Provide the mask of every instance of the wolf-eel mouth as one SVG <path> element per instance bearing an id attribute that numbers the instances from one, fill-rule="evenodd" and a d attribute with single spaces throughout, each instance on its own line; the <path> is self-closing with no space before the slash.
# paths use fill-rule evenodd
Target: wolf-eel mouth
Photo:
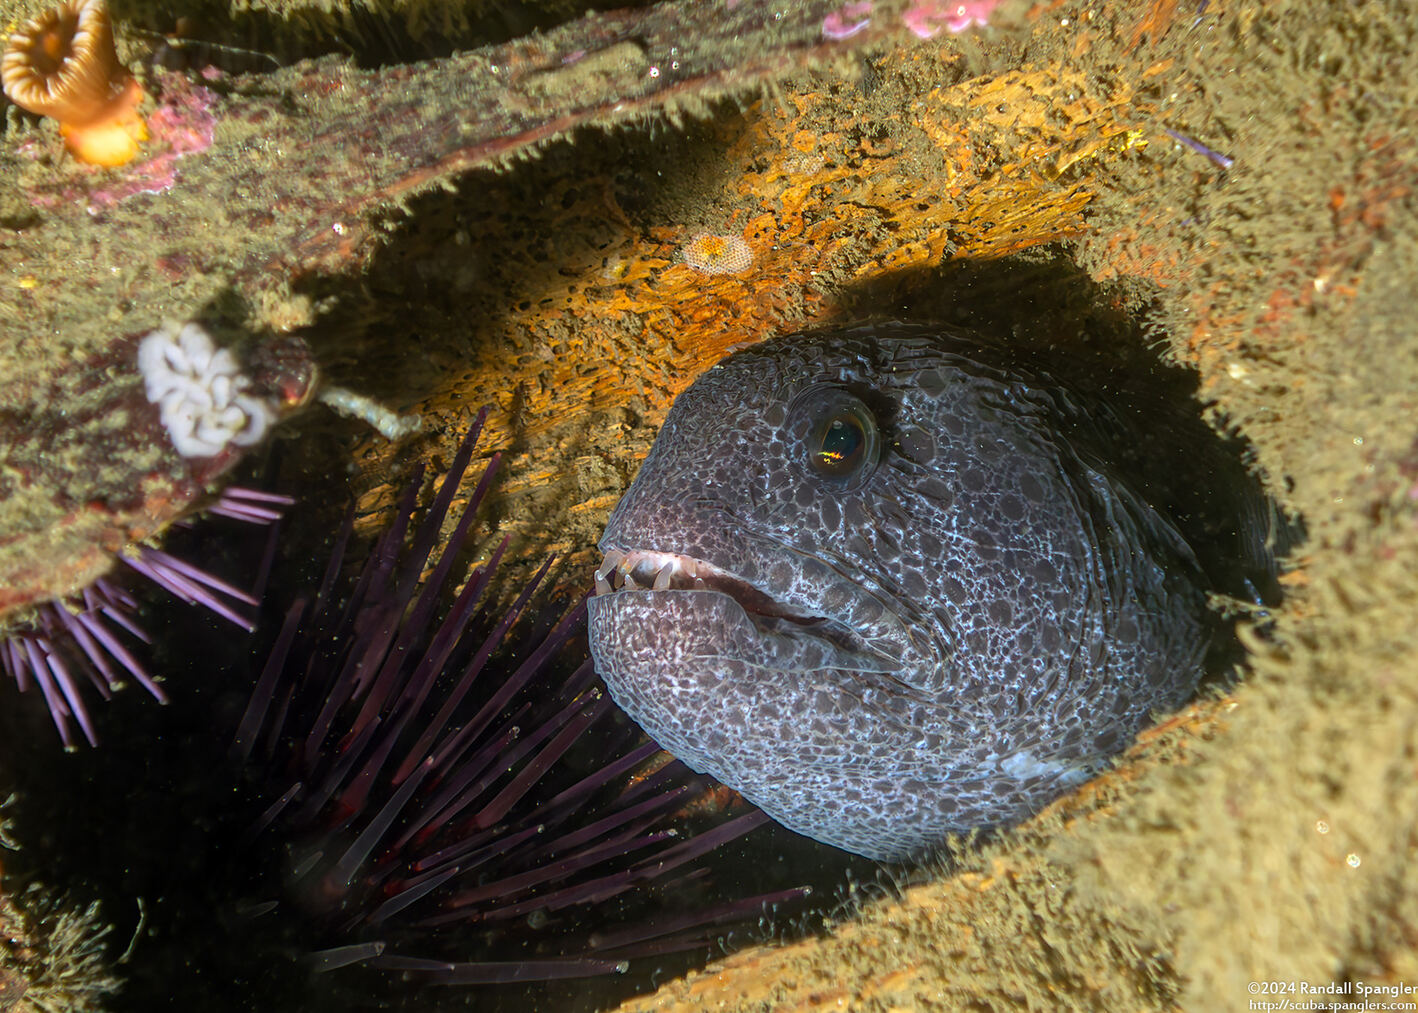
<path id="1" fill-rule="evenodd" d="M 651 550 L 623 550 L 611 548 L 607 550 L 594 575 L 596 596 L 626 591 L 709 591 L 723 593 L 738 603 L 749 616 L 785 620 L 804 626 L 813 626 L 829 621 L 826 617 L 797 610 L 735 575 L 699 558 L 681 554 Z"/>

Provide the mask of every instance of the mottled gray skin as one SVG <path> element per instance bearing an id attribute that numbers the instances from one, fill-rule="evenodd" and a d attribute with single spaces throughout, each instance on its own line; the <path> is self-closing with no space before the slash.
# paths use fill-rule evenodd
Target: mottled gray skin
<path id="1" fill-rule="evenodd" d="M 1211 626 L 1198 564 L 1177 529 L 1113 472 L 1103 455 L 1121 425 L 1109 409 L 1070 393 L 1046 374 L 983 365 L 976 337 L 932 328 L 887 324 L 772 340 L 726 358 L 679 397 L 632 487 L 612 515 L 601 549 L 673 553 L 706 561 L 771 599 L 713 589 L 619 590 L 590 602 L 591 653 L 615 700 L 669 753 L 728 784 L 794 831 L 865 856 L 899 861 L 941 842 L 950 832 L 1017 822 L 1099 770 L 1158 711 L 1178 707 L 1197 686 Z M 838 389 L 868 405 L 881 431 L 876 466 L 843 482 L 812 468 L 807 415 Z"/>

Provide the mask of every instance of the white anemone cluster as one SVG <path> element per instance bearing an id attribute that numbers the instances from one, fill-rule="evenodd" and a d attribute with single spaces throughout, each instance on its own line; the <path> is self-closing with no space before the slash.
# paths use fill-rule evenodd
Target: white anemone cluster
<path id="1" fill-rule="evenodd" d="M 259 441 L 275 420 L 275 410 L 269 402 L 247 392 L 251 382 L 230 350 L 217 348 L 209 334 L 198 325 L 169 323 L 143 337 L 138 349 L 138 367 L 144 378 L 148 400 L 160 406 L 160 416 L 178 453 L 191 458 L 215 456 L 230 444 L 247 447 Z"/>

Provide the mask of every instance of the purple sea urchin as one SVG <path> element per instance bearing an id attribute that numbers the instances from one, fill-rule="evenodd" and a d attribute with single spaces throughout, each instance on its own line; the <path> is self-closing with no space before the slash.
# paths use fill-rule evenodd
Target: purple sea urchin
<path id="1" fill-rule="evenodd" d="M 97 734 L 82 693 L 86 685 L 107 700 L 129 675 L 162 704 L 168 701 L 163 689 L 125 641 L 127 637 L 147 644 L 150 638 L 138 621 L 137 602 L 116 576 L 98 578 L 73 601 L 53 600 L 37 604 L 29 621 L 10 631 L 0 643 L 0 667 L 24 692 L 32 685 L 39 687 L 66 748 L 74 748 L 73 723 L 77 725 L 90 745 L 97 745 Z M 140 544 L 131 552 L 116 556 L 130 569 L 189 604 L 200 605 L 247 631 L 254 629 L 253 620 L 239 611 L 241 606 L 257 606 L 257 598 L 210 573 L 155 547 Z M 281 507 L 291 502 L 286 497 L 232 486 L 222 492 L 208 512 L 249 523 L 266 524 L 278 519 Z"/>
<path id="2" fill-rule="evenodd" d="M 87 682 L 106 697 L 125 676 L 137 680 L 161 700 L 163 694 L 133 650 L 133 642 L 149 639 L 136 622 L 136 605 L 118 575 L 133 570 L 187 602 L 198 603 L 239 626 L 252 626 L 239 609 L 256 603 L 249 594 L 154 546 L 172 524 L 204 510 L 247 522 L 266 523 L 276 518 L 287 499 L 240 488 L 214 494 L 213 489 L 278 417 L 305 403 L 314 383 L 314 365 L 302 341 L 276 338 L 257 346 L 243 369 L 231 351 L 219 349 L 200 325 L 187 323 L 127 337 L 99 355 L 75 359 L 64 369 L 38 376 L 22 390 L 14 387 L 0 417 L 0 439 L 6 466 L 0 484 L 0 667 L 24 689 L 33 682 L 44 696 L 66 746 L 74 745 L 73 723 L 91 743 L 97 736 L 79 692 Z"/>
<path id="3" fill-rule="evenodd" d="M 549 560 L 483 637 L 474 616 L 507 543 L 470 577 L 439 620 L 436 614 L 500 458 L 493 454 L 445 546 L 433 549 L 472 458 L 483 416 L 464 440 L 426 515 L 415 525 L 416 478 L 345 596 L 335 590 L 351 526 L 343 528 L 317 595 L 290 607 L 235 735 L 235 751 L 250 777 L 267 785 L 249 835 L 253 846 L 276 837 L 287 842 L 285 905 L 299 908 L 315 927 L 300 939 L 319 948 L 310 959 L 319 972 L 355 964 L 436 984 L 490 984 L 597 975 L 621 971 L 632 958 L 705 947 L 720 923 L 741 919 L 803 890 L 706 906 L 691 914 L 647 916 L 654 904 L 696 877 L 689 863 L 767 821 L 754 810 L 680 837 L 697 782 L 676 762 L 656 767 L 657 749 L 617 716 L 585 659 L 577 665 L 571 645 L 584 626 L 584 599 L 505 669 L 488 660 L 511 643 L 509 632 L 551 564 Z"/>

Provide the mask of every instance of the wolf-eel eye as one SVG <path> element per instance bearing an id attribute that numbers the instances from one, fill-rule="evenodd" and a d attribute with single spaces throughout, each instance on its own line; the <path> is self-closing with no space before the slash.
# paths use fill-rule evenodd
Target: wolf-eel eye
<path id="1" fill-rule="evenodd" d="M 818 385 L 806 390 L 795 399 L 794 413 L 801 422 L 809 465 L 816 474 L 848 488 L 859 486 L 873 471 L 879 459 L 880 437 L 875 417 L 866 404 L 848 392 L 834 387 Z"/>

